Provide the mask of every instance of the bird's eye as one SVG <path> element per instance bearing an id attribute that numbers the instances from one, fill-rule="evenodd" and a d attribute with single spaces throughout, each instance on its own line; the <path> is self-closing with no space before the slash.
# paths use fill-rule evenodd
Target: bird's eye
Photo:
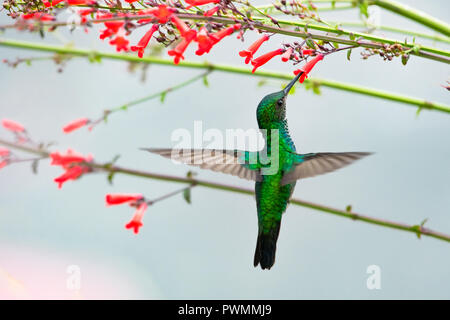
<path id="1" fill-rule="evenodd" d="M 280 108 L 283 104 L 283 99 L 279 99 L 277 102 L 277 104 Z"/>

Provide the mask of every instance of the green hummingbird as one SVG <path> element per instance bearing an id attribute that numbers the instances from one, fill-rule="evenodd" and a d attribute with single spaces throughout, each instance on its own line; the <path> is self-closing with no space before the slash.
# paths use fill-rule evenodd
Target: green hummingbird
<path id="1" fill-rule="evenodd" d="M 255 190 L 258 221 L 258 234 L 254 259 L 254 267 L 260 265 L 262 269 L 269 269 L 274 265 L 277 240 L 279 235 L 282 215 L 285 211 L 298 180 L 334 171 L 372 153 L 364 152 L 320 153 L 312 153 L 302 154 L 296 153 L 296 148 L 290 136 L 286 116 L 286 99 L 289 92 L 304 72 L 300 72 L 283 90 L 265 96 L 259 104 L 256 112 L 258 125 L 265 142 L 264 147 L 261 151 L 255 152 L 235 150 L 199 149 L 144 149 L 151 152 L 176 161 L 206 169 L 233 175 L 246 179 L 255 181 Z"/>

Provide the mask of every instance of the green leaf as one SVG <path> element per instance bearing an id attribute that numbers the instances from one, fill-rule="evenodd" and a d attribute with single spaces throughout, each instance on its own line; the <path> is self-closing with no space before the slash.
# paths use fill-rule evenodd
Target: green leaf
<path id="1" fill-rule="evenodd" d="M 209 87 L 209 84 L 207 76 L 205 75 L 203 78 L 203 83 L 205 87 Z"/>
<path id="2" fill-rule="evenodd" d="M 191 188 L 186 188 L 188 189 L 185 189 L 183 193 L 183 197 L 188 204 L 191 204 Z"/>
<path id="3" fill-rule="evenodd" d="M 352 33 L 350 33 L 349 36 L 350 40 L 352 40 L 352 41 L 356 39 L 356 36 Z"/>
<path id="4" fill-rule="evenodd" d="M 338 49 L 339 48 L 339 44 L 336 42 L 334 42 L 332 43 L 335 48 Z"/>
<path id="5" fill-rule="evenodd" d="M 368 1 L 366 0 L 364 0 L 359 2 L 359 7 L 361 15 L 365 16 L 367 18 L 369 17 L 368 10 Z"/>
<path id="6" fill-rule="evenodd" d="M 116 172 L 110 172 L 107 177 L 108 183 L 111 185 L 113 185 L 113 180 L 115 173 Z"/>
<path id="7" fill-rule="evenodd" d="M 167 91 L 165 91 L 161 93 L 160 98 L 160 102 L 163 103 L 164 103 L 167 93 Z"/>
<path id="8" fill-rule="evenodd" d="M 352 210 L 352 206 L 351 205 L 347 205 L 346 208 L 346 212 L 349 212 L 349 214 Z"/>
<path id="9" fill-rule="evenodd" d="M 263 79 L 259 81 L 258 80 L 257 87 L 261 87 L 267 84 L 267 79 Z"/>
<path id="10" fill-rule="evenodd" d="M 351 57 L 352 49 L 348 49 L 350 50 L 347 50 L 347 60 L 350 61 L 351 59 Z"/>
<path id="11" fill-rule="evenodd" d="M 312 49 L 316 49 L 316 46 L 313 40 L 311 39 L 306 39 L 306 43 L 308 47 Z"/>

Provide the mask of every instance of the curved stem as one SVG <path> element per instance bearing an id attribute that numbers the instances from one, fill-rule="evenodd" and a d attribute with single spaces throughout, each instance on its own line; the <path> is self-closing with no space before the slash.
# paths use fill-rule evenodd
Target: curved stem
<path id="1" fill-rule="evenodd" d="M 247 67 L 238 67 L 229 65 L 213 64 L 206 62 L 181 62 L 177 65 L 174 65 L 172 60 L 149 56 L 142 58 L 135 56 L 114 53 L 100 52 L 61 46 L 56 46 L 30 42 L 25 42 L 12 40 L 0 39 L 0 46 L 5 46 L 33 50 L 44 51 L 83 57 L 94 57 L 126 61 L 136 63 L 143 63 L 164 65 L 174 67 L 201 69 L 208 69 L 225 72 L 278 79 L 287 80 L 291 80 L 292 75 L 288 73 L 283 73 L 271 71 L 257 71 L 253 73 Z M 313 78 L 305 80 L 306 83 L 310 82 L 312 84 L 331 88 L 375 97 L 411 105 L 429 110 L 433 110 L 450 113 L 450 106 L 441 103 L 428 101 L 424 99 L 410 97 L 386 91 L 324 79 L 316 79 Z"/>
<path id="2" fill-rule="evenodd" d="M 371 4 L 373 4 L 402 16 L 426 26 L 439 32 L 447 36 L 450 36 L 450 25 L 436 18 L 421 11 L 400 3 L 396 1 L 390 0 L 371 0 Z"/>
<path id="3" fill-rule="evenodd" d="M 310 202 L 298 199 L 291 199 L 289 203 L 296 205 L 354 220 L 357 220 L 384 227 L 410 232 L 415 234 L 420 238 L 421 235 L 432 237 L 443 241 L 450 242 L 450 235 L 439 232 L 423 227 L 423 225 L 411 225 L 368 216 L 353 212 Z M 219 190 L 249 195 L 254 195 L 254 191 L 250 189 L 219 183 L 198 179 L 168 175 L 136 170 L 117 166 L 109 164 L 100 164 L 92 162 L 88 162 L 83 164 L 91 168 L 114 174 L 122 174 L 144 178 L 152 179 L 171 182 L 189 184 L 190 187 L 194 185 Z M 49 152 L 45 150 L 41 150 L 0 139 L 0 144 L 6 146 L 27 152 L 36 154 L 42 156 L 48 156 Z M 180 190 L 175 193 L 181 192 Z"/>

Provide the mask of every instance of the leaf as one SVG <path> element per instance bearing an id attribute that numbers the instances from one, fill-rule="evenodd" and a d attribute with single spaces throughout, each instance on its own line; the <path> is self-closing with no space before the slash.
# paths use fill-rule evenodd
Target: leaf
<path id="1" fill-rule="evenodd" d="M 32 170 L 33 174 L 37 174 L 38 172 L 38 170 L 39 160 L 34 160 L 31 165 Z"/>
<path id="2" fill-rule="evenodd" d="M 352 48 L 351 50 L 350 48 L 347 52 L 347 60 L 350 61 L 351 59 Z"/>
<path id="3" fill-rule="evenodd" d="M 312 49 L 316 49 L 316 46 L 313 40 L 309 39 L 306 39 L 306 43 L 308 47 Z"/>
<path id="4" fill-rule="evenodd" d="M 366 0 L 364 0 L 359 2 L 359 7 L 361 15 L 365 16 L 367 18 L 369 17 L 368 10 L 368 1 Z"/>
<path id="5" fill-rule="evenodd" d="M 203 83 L 205 87 L 209 87 L 209 84 L 207 76 L 205 75 L 203 78 Z"/>
<path id="6" fill-rule="evenodd" d="M 265 79 L 263 79 L 259 81 L 258 80 L 257 87 L 261 87 L 267 84 L 267 80 Z"/>
<path id="7" fill-rule="evenodd" d="M 113 180 L 115 173 L 116 172 L 110 172 L 107 177 L 108 183 L 111 185 L 113 185 Z"/>
<path id="8" fill-rule="evenodd" d="M 183 197 L 188 204 L 191 204 L 191 188 L 186 188 L 183 193 Z"/>
<path id="9" fill-rule="evenodd" d="M 349 212 L 349 214 L 352 210 L 352 206 L 351 205 L 347 205 L 346 208 L 346 212 Z"/>
<path id="10" fill-rule="evenodd" d="M 334 42 L 332 43 L 335 48 L 338 49 L 339 48 L 339 44 L 336 42 Z"/>
<path id="11" fill-rule="evenodd" d="M 167 93 L 167 91 L 165 91 L 161 93 L 160 98 L 160 102 L 163 103 L 164 103 Z"/>

